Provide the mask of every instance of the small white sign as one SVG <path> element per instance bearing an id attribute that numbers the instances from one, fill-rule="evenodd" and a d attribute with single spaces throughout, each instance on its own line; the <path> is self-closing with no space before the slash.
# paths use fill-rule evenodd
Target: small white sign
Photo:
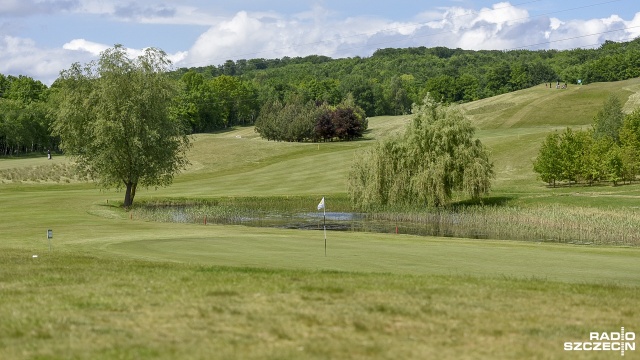
<path id="1" fill-rule="evenodd" d="M 51 229 L 47 230 L 47 237 L 48 239 L 52 239 L 53 237 L 53 233 Z"/>

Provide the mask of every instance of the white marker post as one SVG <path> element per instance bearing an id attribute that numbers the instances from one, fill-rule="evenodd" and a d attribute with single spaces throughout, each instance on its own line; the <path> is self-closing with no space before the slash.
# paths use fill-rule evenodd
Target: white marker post
<path id="1" fill-rule="evenodd" d="M 325 202 L 325 198 L 323 197 L 321 201 L 318 205 L 317 208 L 318 210 L 322 209 L 323 211 L 323 222 L 324 232 L 325 252 L 325 258 L 326 256 L 327 239 L 326 236 L 326 213 Z"/>
<path id="2" fill-rule="evenodd" d="M 52 247 L 51 240 L 53 237 L 53 233 L 51 229 L 48 229 L 47 232 L 47 237 L 49 244 L 49 251 L 51 251 Z"/>

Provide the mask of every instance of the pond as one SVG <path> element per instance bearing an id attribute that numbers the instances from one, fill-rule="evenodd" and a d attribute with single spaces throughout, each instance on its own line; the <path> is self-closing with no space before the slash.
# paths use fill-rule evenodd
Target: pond
<path id="1" fill-rule="evenodd" d="M 224 204 L 167 204 L 153 205 L 137 207 L 132 215 L 139 219 L 161 222 L 237 225 L 322 231 L 325 227 L 329 231 L 345 231 L 408 234 L 412 235 L 482 239 L 495 239 L 582 244 L 640 245 L 640 212 L 628 210 L 617 214 L 617 218 L 601 211 L 587 214 L 583 209 L 564 208 L 559 209 L 544 207 L 539 208 L 491 207 L 474 207 L 455 209 L 427 209 L 414 213 L 389 213 L 323 212 L 293 210 L 289 211 L 267 210 L 263 207 L 241 206 L 232 206 Z"/>
<path id="2" fill-rule="evenodd" d="M 387 233 L 397 233 L 426 236 L 460 237 L 460 225 L 456 231 L 452 231 L 452 227 L 459 223 L 460 219 L 449 217 L 445 225 L 441 217 L 425 221 L 398 221 L 375 219 L 364 213 L 338 212 L 325 212 L 275 213 L 247 214 L 236 214 L 223 216 L 207 215 L 196 215 L 187 208 L 179 207 L 173 207 L 168 213 L 168 221 L 181 223 L 198 222 L 210 224 L 240 225 L 256 227 L 267 227 L 289 229 L 312 230 L 345 231 Z M 488 237 L 474 230 L 468 232 L 461 237 L 479 238 Z"/>
<path id="3" fill-rule="evenodd" d="M 292 229 L 323 230 L 325 225 L 327 230 L 340 231 L 355 231 L 359 228 L 358 224 L 364 222 L 366 218 L 365 214 L 340 212 L 328 212 L 325 214 L 321 213 L 307 212 L 308 213 L 278 214 L 263 214 L 259 216 L 247 217 L 239 217 L 232 221 L 228 219 L 223 219 L 219 222 L 215 217 L 211 223 L 229 224 L 232 223 L 248 226 L 263 227 L 270 227 Z"/>

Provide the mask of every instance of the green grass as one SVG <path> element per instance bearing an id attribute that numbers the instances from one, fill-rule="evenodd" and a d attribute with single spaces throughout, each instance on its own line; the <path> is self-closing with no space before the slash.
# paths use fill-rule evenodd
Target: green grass
<path id="1" fill-rule="evenodd" d="M 0 294 L 0 353 L 6 358 L 170 359 L 175 358 L 263 359 L 388 358 L 561 358 L 563 341 L 584 341 L 591 330 L 617 331 L 621 325 L 637 324 L 640 317 L 635 301 L 640 294 L 639 288 L 614 285 L 568 284 L 533 278 L 527 279 L 455 275 L 409 275 L 294 269 L 262 269 L 235 265 L 231 267 L 165 262 L 154 262 L 76 251 L 55 252 L 36 259 L 25 257 L 22 250 L 7 248 L 0 256 L 5 268 L 0 277 L 3 288 Z M 592 353 L 593 358 L 609 358 L 618 354 Z"/>
<path id="2" fill-rule="evenodd" d="M 575 126 L 587 125 L 592 123 L 594 117 L 606 99 L 611 94 L 618 96 L 623 102 L 625 111 L 629 112 L 637 106 L 637 95 L 640 90 L 640 79 L 633 79 L 619 82 L 601 83 L 579 86 L 571 86 L 567 89 L 546 88 L 543 84 L 531 88 L 477 101 L 463 105 L 475 125 L 481 129 L 517 128 L 536 127 Z"/>
<path id="3" fill-rule="evenodd" d="M 551 246 L 518 242 L 468 240 L 364 233 L 329 232 L 327 256 L 324 256 L 323 231 L 309 231 L 270 229 L 257 229 L 238 226 L 208 226 L 203 230 L 180 226 L 179 232 L 173 233 L 167 230 L 168 236 L 150 238 L 126 239 L 103 243 L 99 250 L 149 260 L 165 260 L 208 265 L 241 266 L 261 268 L 324 270 L 352 272 L 428 275 L 435 274 L 447 275 L 451 274 L 487 277 L 503 276 L 520 279 L 536 278 L 564 282 L 606 284 L 640 285 L 640 248 L 607 248 L 561 245 Z"/>
<path id="4" fill-rule="evenodd" d="M 640 251 L 637 247 L 592 246 L 420 237 L 390 234 L 329 232 L 326 258 L 322 231 L 268 229 L 233 226 L 161 223 L 142 220 L 119 208 L 124 193 L 101 190 L 86 182 L 26 181 L 0 182 L 0 359 L 259 358 L 263 359 L 390 358 L 559 358 L 583 355 L 564 353 L 562 342 L 587 340 L 589 331 L 617 331 L 622 326 L 639 333 Z M 139 189 L 136 201 L 221 201 L 229 206 L 252 207 L 267 205 L 286 209 L 308 206 L 311 212 L 324 195 L 330 212 L 335 198 L 345 208 L 346 178 L 353 156 L 380 138 L 401 130 L 408 117 L 373 117 L 365 140 L 347 143 L 296 144 L 268 142 L 258 138 L 251 127 L 196 136 L 189 156 L 193 164 L 166 189 Z M 530 164 L 545 133 L 568 126 L 585 127 L 610 92 L 625 96 L 627 111 L 638 101 L 640 79 L 572 88 L 565 91 L 538 87 L 464 105 L 492 153 L 497 175 L 492 196 L 510 206 L 528 208 L 543 206 L 593 209 L 615 214 L 639 206 L 640 185 L 548 188 L 535 177 Z M 21 172 L 51 164 L 69 164 L 66 158 L 56 155 L 52 161 L 36 157 L 0 159 L 0 171 Z M 49 253 L 45 230 L 53 229 L 53 251 Z M 618 354 L 592 352 L 586 356 L 606 359 Z"/>

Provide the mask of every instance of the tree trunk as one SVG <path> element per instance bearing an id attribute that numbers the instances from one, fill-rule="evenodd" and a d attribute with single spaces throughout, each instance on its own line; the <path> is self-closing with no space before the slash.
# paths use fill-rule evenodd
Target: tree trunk
<path id="1" fill-rule="evenodd" d="M 136 193 L 137 183 L 130 182 L 126 182 L 125 184 L 126 186 L 124 204 L 122 205 L 126 208 L 130 207 L 133 203 L 134 198 Z"/>

